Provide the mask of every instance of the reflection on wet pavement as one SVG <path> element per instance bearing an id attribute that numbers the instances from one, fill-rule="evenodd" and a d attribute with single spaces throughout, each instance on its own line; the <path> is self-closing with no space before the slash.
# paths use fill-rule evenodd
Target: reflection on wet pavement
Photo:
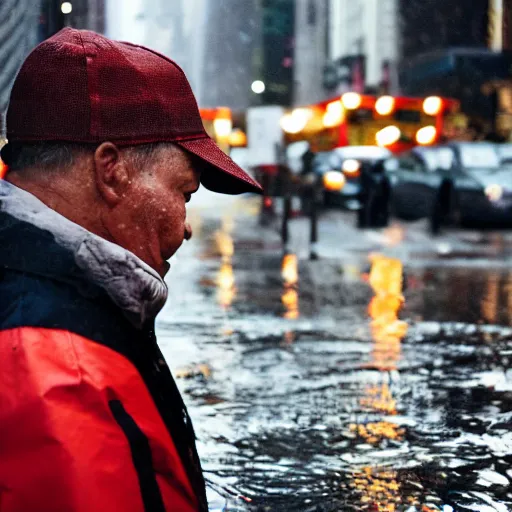
<path id="1" fill-rule="evenodd" d="M 382 372 L 395 370 L 401 351 L 400 344 L 407 331 L 407 323 L 398 319 L 398 314 L 404 300 L 402 294 L 402 266 L 401 261 L 376 254 L 370 256 L 371 268 L 368 281 L 375 294 L 370 301 L 368 312 L 371 319 L 371 328 L 373 340 L 372 359 L 370 366 Z M 401 502 L 397 472 L 365 465 L 352 473 L 350 487 L 358 493 L 361 505 L 379 511 L 394 511 Z M 387 441 L 399 442 L 404 441 L 405 429 L 387 420 L 384 415 L 382 420 L 350 424 L 349 429 L 363 445 L 359 446 L 378 446 Z M 390 416 L 397 415 L 396 402 L 383 372 L 383 381 L 380 385 L 368 385 L 363 396 L 359 402 L 362 409 Z"/>
<path id="2" fill-rule="evenodd" d="M 232 263 L 232 259 L 234 252 L 234 244 L 231 235 L 233 227 L 233 220 L 227 216 L 223 221 L 222 228 L 215 233 L 215 240 L 218 253 L 221 255 L 221 264 L 215 281 L 218 288 L 217 293 L 218 301 L 221 306 L 226 309 L 230 307 L 236 295 L 235 281 Z"/>
<path id="3" fill-rule="evenodd" d="M 372 265 L 369 278 L 369 283 L 375 294 L 372 298 L 368 310 L 369 314 L 372 319 L 371 324 L 372 334 L 375 345 L 373 351 L 375 368 L 382 370 L 396 370 L 396 363 L 400 355 L 400 342 L 407 332 L 407 323 L 398 319 L 398 314 L 404 301 L 402 293 L 402 264 L 399 260 L 377 255 L 371 255 Z"/>
<path id="4" fill-rule="evenodd" d="M 449 322 L 463 320 L 468 323 L 502 325 L 512 325 L 512 272 L 498 269 L 433 268 L 428 267 L 423 269 L 412 269 L 408 272 L 407 279 L 409 291 L 408 303 L 421 315 L 421 319 Z"/>
<path id="5" fill-rule="evenodd" d="M 298 263 L 297 256 L 293 254 L 286 254 L 283 256 L 281 277 L 283 278 L 283 291 L 281 299 L 284 306 L 285 307 L 284 318 L 292 319 L 296 319 L 299 317 L 299 313 L 298 270 Z"/>
<path id="6" fill-rule="evenodd" d="M 366 283 L 360 278 L 369 264 L 361 260 L 359 271 L 351 264 L 322 261 L 311 265 L 267 250 L 248 229 L 241 230 L 220 221 L 203 223 L 203 236 L 188 244 L 177 265 L 181 280 L 193 282 L 185 301 L 183 289 L 170 286 L 170 303 L 159 326 L 159 338 L 173 371 L 186 368 L 178 382 L 186 397 L 199 441 L 198 445 L 208 484 L 227 499 L 227 511 L 404 511 L 507 511 L 512 509 L 512 369 L 512 328 L 512 282 L 510 273 L 456 269 L 404 269 L 398 260 L 373 255 Z M 217 291 L 223 287 L 232 292 L 227 301 Z"/>

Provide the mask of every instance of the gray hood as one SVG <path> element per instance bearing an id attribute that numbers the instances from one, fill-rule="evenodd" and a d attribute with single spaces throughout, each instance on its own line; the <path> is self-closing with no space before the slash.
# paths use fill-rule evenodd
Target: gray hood
<path id="1" fill-rule="evenodd" d="M 95 235 L 49 208 L 33 195 L 3 180 L 0 180 L 0 264 L 6 267 L 53 276 L 69 282 L 75 283 L 80 287 L 88 286 L 97 287 L 104 291 L 136 327 L 141 328 L 148 320 L 153 320 L 164 305 L 167 298 L 167 286 L 156 272 L 132 253 Z M 27 255 L 27 250 L 20 252 L 19 247 L 30 242 L 34 249 Z M 48 251 L 48 257 L 42 258 L 46 247 Z"/>

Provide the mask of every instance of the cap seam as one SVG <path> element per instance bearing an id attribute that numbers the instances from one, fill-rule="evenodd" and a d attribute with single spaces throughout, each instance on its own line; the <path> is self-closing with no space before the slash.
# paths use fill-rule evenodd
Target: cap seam
<path id="1" fill-rule="evenodd" d="M 97 101 L 95 101 L 96 91 L 93 82 L 93 71 L 91 65 L 91 59 L 94 55 L 88 53 L 81 33 L 78 33 L 84 53 L 85 67 L 87 79 L 87 85 L 89 108 L 89 124 L 88 135 L 92 137 L 99 132 L 100 121 L 98 117 L 99 115 L 99 111 L 97 107 Z"/>
<path id="2" fill-rule="evenodd" d="M 77 33 L 78 37 L 83 50 L 83 57 L 85 69 L 87 80 L 87 97 L 89 109 L 88 130 L 89 134 L 91 131 L 91 124 L 92 108 L 90 96 L 89 81 L 89 76 L 87 62 L 87 55 L 84 43 L 82 36 L 80 32 Z"/>

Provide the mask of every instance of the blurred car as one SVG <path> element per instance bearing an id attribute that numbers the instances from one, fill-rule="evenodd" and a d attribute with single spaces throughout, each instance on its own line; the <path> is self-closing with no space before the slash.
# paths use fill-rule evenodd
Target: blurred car
<path id="1" fill-rule="evenodd" d="M 501 224 L 512 224 L 512 164 L 506 161 L 498 144 L 487 142 L 454 142 L 443 145 L 430 147 L 415 147 L 410 151 L 385 162 L 386 173 L 391 185 L 390 204 L 393 214 L 404 220 L 415 220 L 428 217 L 432 232 L 438 232 L 442 225 L 454 224 L 483 226 Z"/>
<path id="2" fill-rule="evenodd" d="M 497 147 L 501 163 L 501 164 L 508 165 L 512 165 L 512 143 L 502 143 L 497 146 Z"/>
<path id="3" fill-rule="evenodd" d="M 315 179 L 321 184 L 323 204 L 326 207 L 339 207 L 351 210 L 360 210 L 362 206 L 362 197 L 363 193 L 362 178 L 364 172 L 372 172 L 373 165 L 377 162 L 390 158 L 392 154 L 389 150 L 376 146 L 348 146 L 336 148 L 332 151 L 317 153 L 314 158 L 311 169 Z M 312 180 L 311 175 L 304 178 Z"/>

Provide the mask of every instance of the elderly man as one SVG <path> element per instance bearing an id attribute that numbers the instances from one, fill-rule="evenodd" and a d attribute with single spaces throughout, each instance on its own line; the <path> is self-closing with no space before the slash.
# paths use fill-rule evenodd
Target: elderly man
<path id="1" fill-rule="evenodd" d="M 7 140 L 1 154 L 9 168 L 5 180 L 0 182 L 0 504 L 1 512 L 98 512 L 102 511 L 145 512 L 207 510 L 204 482 L 196 449 L 193 429 L 185 406 L 155 339 L 154 322 L 167 297 L 164 280 L 170 258 L 191 233 L 186 221 L 186 203 L 201 184 L 214 191 L 232 194 L 261 191 L 259 185 L 223 153 L 205 133 L 195 100 L 185 75 L 174 62 L 144 47 L 112 41 L 93 32 L 65 29 L 36 48 L 25 61 L 14 84 L 7 114 Z"/>

